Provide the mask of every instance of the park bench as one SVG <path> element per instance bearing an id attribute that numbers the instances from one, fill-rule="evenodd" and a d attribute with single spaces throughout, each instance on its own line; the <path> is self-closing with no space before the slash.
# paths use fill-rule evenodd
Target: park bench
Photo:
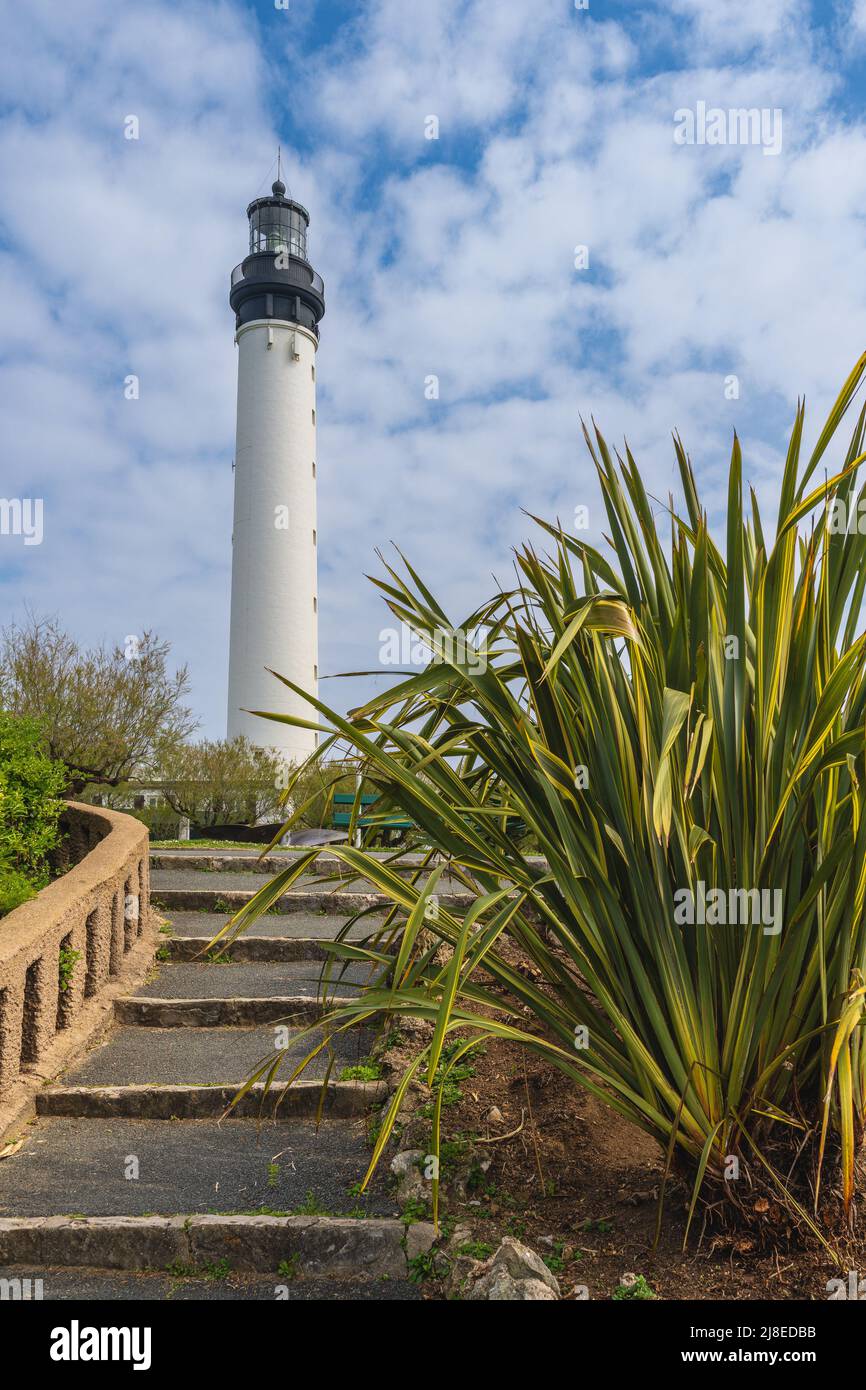
<path id="1" fill-rule="evenodd" d="M 388 833 L 389 839 L 392 832 L 403 832 L 417 828 L 412 820 L 397 816 L 381 821 L 374 817 L 363 814 L 364 808 L 371 806 L 378 800 L 377 795 L 361 795 L 359 806 L 360 813 L 355 822 L 356 829 L 374 825 L 377 829 Z M 348 827 L 352 819 L 352 811 L 356 798 L 354 793 L 334 793 L 333 800 L 332 825 L 334 829 Z"/>
<path id="2" fill-rule="evenodd" d="M 392 832 L 403 832 L 418 829 L 414 821 L 397 816 L 381 821 L 374 817 L 364 815 L 363 810 L 376 802 L 377 795 L 361 795 L 360 802 L 360 812 L 355 823 L 357 829 L 372 825 L 387 833 L 389 840 Z M 355 793 L 335 793 L 333 797 L 332 828 L 347 828 L 351 824 L 352 811 L 355 801 Z M 522 818 L 509 814 L 506 819 L 506 834 L 516 839 L 525 834 L 527 829 L 525 822 Z"/>

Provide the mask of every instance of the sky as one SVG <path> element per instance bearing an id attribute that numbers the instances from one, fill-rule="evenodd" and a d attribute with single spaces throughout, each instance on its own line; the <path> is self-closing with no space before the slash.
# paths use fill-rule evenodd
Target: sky
<path id="1" fill-rule="evenodd" d="M 382 573 L 375 551 L 399 544 L 457 624 L 510 576 L 511 547 L 538 535 L 526 512 L 568 522 L 586 506 L 593 540 L 605 526 L 580 421 L 593 416 L 613 446 L 627 439 L 660 509 L 676 481 L 671 431 L 683 435 L 711 518 L 720 519 L 733 430 L 742 438 L 745 474 L 770 513 L 797 398 L 805 394 L 810 439 L 866 343 L 866 0 L 646 0 L 293 0 L 74 0 L 0 0 L 0 497 L 43 500 L 42 544 L 0 534 L 0 618 L 53 613 L 82 643 L 121 643 L 149 628 L 172 643 L 172 661 L 188 663 L 201 735 L 225 735 L 236 373 L 228 274 L 247 250 L 246 204 L 271 184 L 278 142 L 289 191 L 311 211 L 310 258 L 327 286 L 317 371 L 320 675 L 380 668 L 383 630 L 394 623 L 365 574 Z M 700 111 L 763 111 L 767 138 L 711 144 Z M 394 677 L 385 669 L 371 678 L 322 682 L 321 695 L 342 710 Z M 138 377 L 139 399 L 126 399 L 129 376 Z"/>

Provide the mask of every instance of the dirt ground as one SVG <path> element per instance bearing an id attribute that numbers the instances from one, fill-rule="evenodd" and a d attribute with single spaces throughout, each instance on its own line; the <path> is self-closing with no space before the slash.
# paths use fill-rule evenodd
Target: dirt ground
<path id="1" fill-rule="evenodd" d="M 659 1246 L 653 1251 L 664 1157 L 655 1142 L 544 1062 L 512 1044 L 495 1041 L 473 1059 L 476 1074 L 460 1082 L 462 1097 L 443 1111 L 443 1130 L 452 1138 L 472 1134 L 493 1142 L 479 1145 L 494 1161 L 464 1202 L 449 1202 L 447 1220 L 471 1227 L 474 1240 L 494 1248 L 503 1234 L 511 1234 L 537 1251 L 557 1275 L 565 1298 L 611 1299 L 624 1273 L 643 1275 L 659 1298 L 674 1300 L 827 1300 L 827 1281 L 851 1269 L 866 1272 L 866 1240 L 847 1238 L 841 1252 L 845 1265 L 841 1272 L 820 1245 L 762 1252 L 750 1236 L 733 1239 L 702 1232 L 700 1215 L 695 1219 L 686 1252 L 682 1249 L 689 1195 L 682 1184 L 668 1184 Z"/>

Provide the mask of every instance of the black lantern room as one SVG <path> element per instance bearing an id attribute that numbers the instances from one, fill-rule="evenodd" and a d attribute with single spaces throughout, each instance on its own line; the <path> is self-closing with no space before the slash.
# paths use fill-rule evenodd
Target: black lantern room
<path id="1" fill-rule="evenodd" d="M 325 311 L 323 282 L 313 269 L 307 258 L 309 215 L 304 207 L 286 195 L 286 186 L 279 179 L 273 184 L 271 196 L 255 199 L 247 209 L 250 231 L 249 255 L 231 274 L 230 304 L 235 313 L 237 327 L 256 319 L 272 318 L 303 325 L 318 334 L 318 324 Z"/>

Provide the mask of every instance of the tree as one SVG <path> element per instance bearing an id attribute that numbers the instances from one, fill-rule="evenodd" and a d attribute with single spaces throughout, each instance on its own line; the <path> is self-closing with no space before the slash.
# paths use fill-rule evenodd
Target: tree
<path id="1" fill-rule="evenodd" d="M 126 646 L 83 648 L 52 619 L 28 614 L 25 623 L 8 625 L 0 635 L 0 709 L 37 721 L 51 757 L 65 764 L 68 776 L 67 793 L 77 795 L 91 782 L 113 787 L 147 771 L 159 750 L 187 739 L 198 723 L 183 702 L 190 689 L 186 665 L 171 675 L 166 667 L 170 646 L 150 631 L 135 639 L 127 639 Z"/>
<path id="2" fill-rule="evenodd" d="M 287 767 L 279 756 L 256 746 L 242 736 L 230 740 L 217 740 L 168 746 L 158 764 L 155 781 L 159 782 L 164 797 L 173 810 L 201 827 L 228 824 L 253 824 L 269 818 L 280 819 L 280 800 L 288 779 Z"/>

